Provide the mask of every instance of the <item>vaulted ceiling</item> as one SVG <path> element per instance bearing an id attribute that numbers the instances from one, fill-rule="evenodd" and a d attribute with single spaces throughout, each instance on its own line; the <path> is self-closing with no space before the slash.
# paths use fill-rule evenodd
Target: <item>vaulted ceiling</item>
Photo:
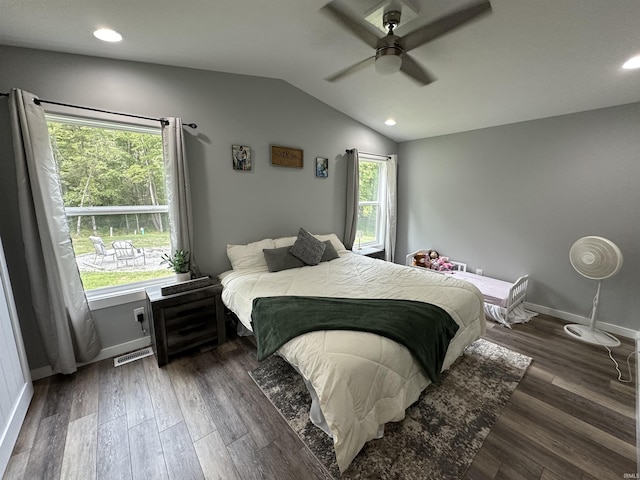
<path id="1" fill-rule="evenodd" d="M 324 78 L 375 53 L 369 46 L 320 11 L 327 0 L 112 0 L 103 2 L 82 0 L 0 0 L 0 44 L 35 48 L 282 79 L 398 142 L 640 101 L 640 70 L 625 70 L 620 67 L 628 58 L 640 54 L 640 0 L 491 0 L 492 12 L 411 51 L 412 57 L 438 79 L 423 88 L 401 73 L 382 76 L 371 65 L 333 84 Z M 476 0 L 337 0 L 333 3 L 365 23 L 365 17 L 393 2 L 402 6 L 404 20 L 395 31 L 400 36 Z M 93 29 L 107 26 L 120 32 L 125 40 L 116 44 L 103 43 L 92 36 Z M 384 121 L 389 118 L 397 120 L 396 126 L 385 126 Z"/>

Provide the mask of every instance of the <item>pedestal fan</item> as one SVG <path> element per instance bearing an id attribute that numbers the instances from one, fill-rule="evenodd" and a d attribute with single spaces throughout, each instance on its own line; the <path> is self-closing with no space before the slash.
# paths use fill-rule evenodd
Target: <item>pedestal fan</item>
<path id="1" fill-rule="evenodd" d="M 585 342 L 613 347 L 619 346 L 620 342 L 616 337 L 595 327 L 597 309 L 602 281 L 615 275 L 621 268 L 623 261 L 623 257 L 619 248 L 611 241 L 605 238 L 597 236 L 587 236 L 576 241 L 570 249 L 570 261 L 575 270 L 586 278 L 598 280 L 596 295 L 593 300 L 593 306 L 590 318 L 590 325 L 570 324 L 564 327 L 565 332 L 577 339 Z"/>

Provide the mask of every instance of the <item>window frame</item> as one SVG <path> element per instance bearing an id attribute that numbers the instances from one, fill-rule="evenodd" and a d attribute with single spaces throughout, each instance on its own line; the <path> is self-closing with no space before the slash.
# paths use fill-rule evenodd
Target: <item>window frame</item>
<path id="1" fill-rule="evenodd" d="M 360 207 L 373 205 L 378 207 L 376 226 L 376 238 L 372 241 L 358 243 L 358 246 L 370 252 L 380 251 L 384 250 L 385 237 L 386 233 L 387 198 L 386 191 L 386 176 L 387 172 L 386 165 L 386 159 L 375 158 L 366 154 L 360 154 L 358 159 L 359 163 L 359 178 L 361 178 L 360 173 L 360 166 L 364 163 L 373 163 L 378 165 L 378 170 L 379 174 L 378 181 L 378 190 L 377 200 L 371 201 L 362 201 L 358 200 L 358 219 L 356 231 L 360 231 L 359 225 L 360 217 Z M 360 191 L 360 182 L 358 187 Z"/>
<path id="2" fill-rule="evenodd" d="M 130 303 L 136 301 L 146 300 L 145 288 L 152 286 L 163 286 L 175 283 L 178 277 L 175 275 L 117 285 L 102 287 L 84 291 L 91 310 L 96 310 Z M 104 120 L 68 114 L 52 113 L 45 113 L 46 123 L 53 122 L 96 128 L 108 129 L 155 135 L 162 135 L 161 127 L 120 121 Z M 164 171 L 165 179 L 171 173 Z M 168 197 L 167 204 L 172 200 Z M 174 249 L 170 245 L 170 250 Z"/>

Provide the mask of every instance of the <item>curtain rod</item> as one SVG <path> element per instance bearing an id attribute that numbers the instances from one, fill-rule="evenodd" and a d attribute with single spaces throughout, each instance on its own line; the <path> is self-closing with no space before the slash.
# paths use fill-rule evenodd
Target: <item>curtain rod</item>
<path id="1" fill-rule="evenodd" d="M 34 97 L 34 102 L 38 105 L 44 103 L 68 107 L 92 111 L 96 112 L 105 113 L 135 118 L 157 121 L 164 125 L 168 125 L 168 120 L 161 118 L 149 117 L 125 113 L 99 109 L 95 108 L 71 104 L 69 104 L 53 101 L 35 98 Z M 191 128 L 196 129 L 198 124 L 192 123 L 182 123 L 183 126 L 187 126 Z M 0 96 L 9 96 L 9 93 L 0 92 Z"/>
<path id="2" fill-rule="evenodd" d="M 358 152 L 364 155 L 373 156 L 389 159 L 390 158 L 388 155 L 374 154 L 376 153 L 360 152 L 360 151 Z M 354 150 L 352 149 L 346 149 L 345 152 L 348 153 L 352 152 Z"/>

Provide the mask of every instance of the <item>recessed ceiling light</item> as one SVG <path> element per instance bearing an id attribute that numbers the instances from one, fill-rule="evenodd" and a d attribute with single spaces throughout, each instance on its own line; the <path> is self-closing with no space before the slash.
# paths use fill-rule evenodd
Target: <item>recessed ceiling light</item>
<path id="1" fill-rule="evenodd" d="M 624 69 L 635 69 L 640 68 L 640 55 L 631 58 L 624 63 L 623 66 Z"/>
<path id="2" fill-rule="evenodd" d="M 120 42 L 122 39 L 122 35 L 115 31 L 111 29 L 101 28 L 94 31 L 93 33 L 95 37 L 103 41 L 110 42 Z"/>
<path id="3" fill-rule="evenodd" d="M 393 126 L 396 125 L 397 122 L 394 119 L 390 118 L 384 122 L 384 123 L 389 126 Z"/>

